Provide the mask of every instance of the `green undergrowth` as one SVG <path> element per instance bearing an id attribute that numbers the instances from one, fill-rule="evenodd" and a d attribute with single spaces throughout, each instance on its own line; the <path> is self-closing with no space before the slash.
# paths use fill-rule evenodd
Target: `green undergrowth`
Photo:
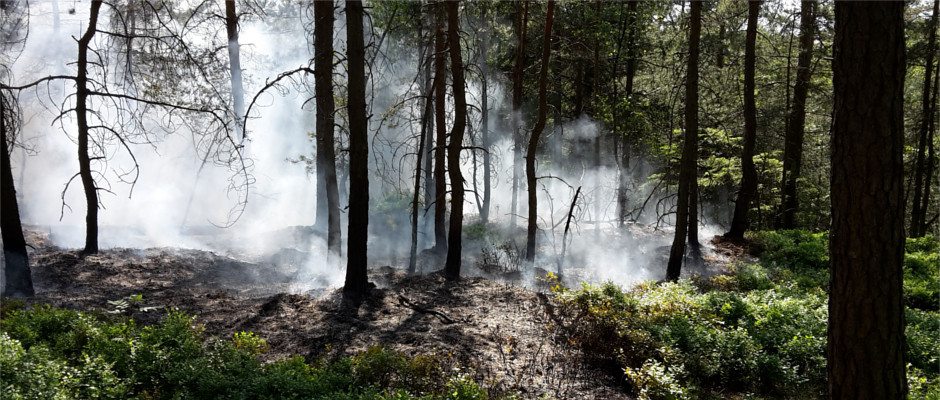
<path id="1" fill-rule="evenodd" d="M 355 356 L 332 361 L 307 362 L 300 356 L 267 364 L 260 362 L 258 355 L 268 350 L 267 342 L 253 334 L 241 332 L 226 340 L 206 337 L 203 328 L 193 316 L 171 311 L 161 323 L 151 326 L 138 326 L 134 321 L 42 306 L 29 308 L 5 305 L 0 323 L 0 398 L 6 399 L 490 399 L 486 390 L 456 368 L 453 361 L 445 357 L 429 355 L 410 357 L 379 347 L 373 347 Z"/>
<path id="2" fill-rule="evenodd" d="M 628 291 L 611 284 L 586 285 L 573 290 L 554 284 L 552 291 L 559 310 L 558 331 L 567 341 L 579 347 L 587 358 L 618 366 L 636 396 L 641 399 L 729 398 L 823 398 L 826 394 L 826 362 L 828 262 L 827 235 L 796 231 L 760 232 L 749 239 L 759 248 L 760 263 L 737 265 L 727 274 L 705 279 L 680 280 L 676 283 L 640 283 Z M 937 291 L 940 284 L 938 246 L 935 238 L 908 239 L 905 260 L 905 283 L 910 399 L 940 399 L 940 314 L 937 310 Z"/>

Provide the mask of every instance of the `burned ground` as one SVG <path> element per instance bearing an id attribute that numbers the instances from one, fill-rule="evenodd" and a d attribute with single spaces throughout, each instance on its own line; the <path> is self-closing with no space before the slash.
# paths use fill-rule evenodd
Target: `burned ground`
<path id="1" fill-rule="evenodd" d="M 34 249 L 31 258 L 37 295 L 34 302 L 78 310 L 107 312 L 116 310 L 115 301 L 141 295 L 142 303 L 125 307 L 125 312 L 140 323 L 154 323 L 164 316 L 168 308 L 194 315 L 209 335 L 227 339 L 237 332 L 253 332 L 266 339 L 271 349 L 262 356 L 268 361 L 298 355 L 312 360 L 350 355 L 378 344 L 409 355 L 432 354 L 470 373 L 494 391 L 515 390 L 527 399 L 546 395 L 556 398 L 627 398 L 622 377 L 615 371 L 603 370 L 580 358 L 579 352 L 553 334 L 544 296 L 513 284 L 479 277 L 467 277 L 455 283 L 446 283 L 439 272 L 410 278 L 400 269 L 380 265 L 370 269 L 370 280 L 377 284 L 366 301 L 356 307 L 344 301 L 338 289 L 323 289 L 314 276 L 299 276 L 295 263 L 300 255 L 291 250 L 281 251 L 277 256 L 245 261 L 207 251 L 186 249 L 113 249 L 83 257 L 77 251 L 57 249 L 35 231 L 29 235 Z"/>

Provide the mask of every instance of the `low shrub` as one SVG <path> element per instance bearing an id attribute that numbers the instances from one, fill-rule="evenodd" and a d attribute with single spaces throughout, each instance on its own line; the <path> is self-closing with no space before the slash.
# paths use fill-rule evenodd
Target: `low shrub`
<path id="1" fill-rule="evenodd" d="M 190 398 L 265 399 L 309 398 L 318 399 L 488 399 L 486 390 L 467 376 L 446 368 L 441 358 L 431 355 L 410 358 L 376 346 L 357 355 L 333 362 L 319 361 L 310 365 L 300 356 L 263 365 L 257 357 L 269 348 L 264 340 L 251 333 L 236 333 L 230 341 L 204 337 L 204 330 L 191 315 L 171 311 L 165 320 L 154 326 L 139 327 L 131 320 L 121 320 L 44 306 L 8 310 L 0 322 L 0 368 L 3 372 L 2 388 L 3 398 L 18 399 L 167 399 Z"/>
<path id="2" fill-rule="evenodd" d="M 749 394 L 770 398 L 807 397 L 822 398 L 826 396 L 826 349 L 828 314 L 828 276 L 827 235 L 797 231 L 759 232 L 752 238 L 762 250 L 759 264 L 738 264 L 726 275 L 668 283 L 643 282 L 626 292 L 614 285 L 584 285 L 577 291 L 551 284 L 561 323 L 556 325 L 559 334 L 590 357 L 619 363 L 637 397 L 655 399 L 725 397 L 730 393 Z M 937 399 L 940 385 L 940 314 L 936 311 L 939 276 L 940 247 L 933 238 L 908 240 L 905 262 L 905 299 L 907 303 L 907 338 L 911 399 Z"/>

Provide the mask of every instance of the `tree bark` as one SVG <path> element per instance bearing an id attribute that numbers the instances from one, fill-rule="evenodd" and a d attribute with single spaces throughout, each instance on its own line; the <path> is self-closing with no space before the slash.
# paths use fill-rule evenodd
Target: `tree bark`
<path id="1" fill-rule="evenodd" d="M 459 30 L 459 1 L 444 1 L 448 19 L 448 38 L 454 101 L 455 105 L 454 120 L 450 136 L 450 141 L 447 153 L 448 159 L 448 169 L 451 186 L 451 209 L 446 262 L 445 267 L 445 279 L 452 281 L 459 279 L 461 265 L 463 211 L 465 194 L 464 181 L 460 167 L 460 158 L 466 126 L 467 108 L 464 68 L 462 60 Z"/>
<path id="2" fill-rule="evenodd" d="M 788 119 L 787 130 L 785 136 L 781 206 L 778 214 L 777 229 L 792 229 L 796 227 L 796 214 L 798 210 L 797 183 L 801 175 L 802 151 L 805 129 L 806 102 L 811 75 L 811 66 L 815 33 L 816 13 L 816 1 L 802 1 L 800 26 L 799 53 L 792 105 Z"/>
<path id="3" fill-rule="evenodd" d="M 481 52 L 481 77 L 481 138 L 483 149 L 483 198 L 480 213 L 481 222 L 485 224 L 489 223 L 489 215 L 491 204 L 491 188 L 492 170 L 490 149 L 492 145 L 489 135 L 488 82 L 487 74 L 489 72 L 486 64 L 488 57 L 489 38 L 488 33 L 484 33 L 484 41 Z"/>
<path id="4" fill-rule="evenodd" d="M 78 130 L 77 135 L 78 147 L 79 173 L 82 184 L 86 202 L 86 239 L 82 254 L 94 254 L 98 252 L 98 201 L 97 188 L 91 171 L 91 157 L 89 153 L 89 141 L 90 137 L 87 105 L 89 94 L 88 81 L 88 55 L 90 43 L 96 32 L 99 12 L 102 4 L 102 0 L 92 0 L 90 10 L 88 26 L 85 32 L 78 41 L 78 56 L 77 65 L 75 110 Z"/>
<path id="5" fill-rule="evenodd" d="M 0 154 L 0 201 L 3 205 L 0 211 L 0 235 L 2 235 L 4 258 L 2 291 L 0 297 L 19 298 L 29 298 L 35 296 L 29 264 L 27 249 L 20 218 L 10 158 L 12 146 L 8 146 L 8 140 L 13 141 L 15 124 L 13 97 L 10 93 L 0 92 Z"/>
<path id="6" fill-rule="evenodd" d="M 827 365 L 830 399 L 900 399 L 906 397 L 906 364 L 904 308 L 902 300 L 904 238 L 903 151 L 903 100 L 905 75 L 904 2 L 836 2 L 833 73 L 834 101 L 831 154 L 832 171 L 831 176 L 832 222 L 830 237 L 830 254 L 831 266 Z"/>
<path id="7" fill-rule="evenodd" d="M 744 72 L 744 129 L 743 148 L 741 157 L 742 163 L 742 177 L 740 190 L 736 199 L 734 212 L 729 232 L 725 236 L 729 238 L 743 239 L 745 233 L 749 228 L 748 214 L 751 206 L 751 202 L 757 190 L 757 181 L 758 175 L 753 159 L 756 141 L 757 127 L 755 91 L 756 40 L 758 20 L 761 3 L 760 1 L 749 1 L 748 10 L 745 47 Z"/>
<path id="8" fill-rule="evenodd" d="M 627 194 L 628 174 L 631 149 L 629 135 L 633 127 L 630 123 L 621 134 L 620 142 L 621 148 L 618 176 L 618 190 L 617 194 L 618 214 L 618 226 L 622 228 L 627 217 Z M 627 3 L 629 12 L 627 22 L 629 31 L 628 40 L 625 95 L 629 103 L 632 108 L 632 98 L 637 65 L 637 48 L 636 44 L 638 28 L 637 24 L 638 20 L 637 16 L 638 0 L 632 0 Z M 618 60 L 614 64 L 614 76 L 617 76 Z M 619 116 L 618 107 L 614 106 L 614 114 Z M 620 53 L 618 44 L 617 58 Z M 619 98 L 615 94 L 614 99 Z M 616 84 L 614 88 L 616 94 Z"/>
<path id="9" fill-rule="evenodd" d="M 601 179 L 599 178 L 601 166 L 601 146 L 602 134 L 598 129 L 594 138 L 593 154 L 594 184 L 594 224 L 595 238 L 599 239 L 600 233 L 599 229 L 601 217 L 600 212 L 600 207 Z M 593 46 L 593 53 L 592 104 L 592 116 L 595 120 L 599 120 L 600 100 L 599 92 L 600 90 L 600 77 L 601 73 L 600 62 L 600 43 L 599 35 L 595 34 Z M 594 5 L 596 14 L 600 14 L 600 3 L 595 1 Z"/>
<path id="10" fill-rule="evenodd" d="M 518 210 L 518 201 L 519 181 L 522 174 L 522 118 L 521 113 L 523 90 L 523 74 L 525 58 L 525 42 L 528 20 L 528 0 L 523 0 L 521 4 L 522 10 L 516 11 L 518 25 L 516 30 L 517 44 L 512 80 L 513 93 L 512 98 L 512 112 L 513 148 L 512 187 L 511 200 L 510 221 L 509 225 L 511 230 L 515 230 Z M 516 3 L 518 8 L 520 3 Z"/>
<path id="11" fill-rule="evenodd" d="M 314 30 L 315 66 L 316 125 L 318 182 L 322 180 L 324 185 L 318 185 L 318 205 L 322 202 L 326 203 L 325 210 L 318 206 L 317 211 L 317 222 L 324 218 L 327 222 L 327 240 L 329 257 L 338 257 L 341 253 L 341 233 L 338 188 L 335 161 L 334 134 L 334 98 L 332 76 L 333 50 L 333 27 L 335 18 L 332 1 L 315 1 L 313 5 L 315 22 Z M 319 192 L 319 187 L 323 188 L 325 193 Z M 325 211 L 326 215 L 320 213 Z"/>
<path id="12" fill-rule="evenodd" d="M 933 145 L 928 140 L 933 107 L 931 99 L 934 68 L 934 60 L 936 49 L 936 36 L 938 12 L 940 7 L 940 0 L 934 0 L 933 13 L 928 24 L 928 41 L 922 95 L 922 105 L 920 129 L 918 133 L 918 145 L 914 168 L 914 183 L 910 230 L 910 237 L 921 237 L 925 234 L 926 202 L 923 201 L 925 181 L 929 181 L 929 175 L 926 174 L 927 154 L 926 148 Z"/>
<path id="13" fill-rule="evenodd" d="M 232 90 L 233 108 L 235 120 L 235 131 L 241 134 L 241 140 L 245 141 L 245 133 L 243 127 L 245 110 L 242 71 L 240 63 L 240 49 L 238 33 L 238 16 L 236 12 L 235 0 L 225 0 L 225 16 L 228 41 L 228 49 Z M 329 36 L 332 37 L 332 31 Z"/>
<path id="14" fill-rule="evenodd" d="M 927 159 L 923 195 L 921 199 L 921 208 L 924 213 L 924 220 L 921 229 L 921 233 L 925 235 L 929 232 L 930 225 L 940 217 L 940 213 L 936 213 L 933 217 L 928 218 L 929 207 L 930 203 L 932 186 L 937 177 L 935 170 L 937 159 L 936 152 L 935 139 L 938 95 L 940 95 L 940 73 L 935 72 L 934 77 L 932 103 L 932 107 L 929 122 L 927 144 Z"/>
<path id="15" fill-rule="evenodd" d="M 347 258 L 347 268 L 344 289 L 345 296 L 354 300 L 362 298 L 368 290 L 367 269 L 367 250 L 369 199 L 368 153 L 368 116 L 366 112 L 366 92 L 365 53 L 363 19 L 364 15 L 362 1 L 346 0 L 347 35 L 348 85 L 349 94 L 348 99 L 349 133 L 350 137 L 349 150 L 350 177 Z"/>
<path id="16" fill-rule="evenodd" d="M 682 263 L 685 253 L 686 240 L 697 221 L 692 219 L 691 207 L 693 203 L 691 198 L 694 194 L 692 188 L 696 186 L 698 117 L 698 66 L 701 24 L 701 1 L 692 1 L 690 8 L 690 18 L 689 51 L 686 90 L 685 129 L 683 148 L 680 164 L 680 173 L 678 187 L 676 229 L 667 266 L 666 279 L 670 281 L 677 281 L 680 275 Z"/>
<path id="17" fill-rule="evenodd" d="M 435 238 L 434 252 L 442 255 L 447 252 L 447 237 L 445 224 L 446 208 L 446 180 L 445 175 L 446 143 L 446 68 L 447 46 L 444 28 L 445 22 L 445 13 L 442 2 L 438 1 L 434 7 L 436 18 L 435 43 L 435 73 L 434 86 L 435 98 L 434 102 L 435 110 L 436 144 L 434 153 L 435 199 L 434 232 Z"/>
<path id="18" fill-rule="evenodd" d="M 434 86 L 431 77 L 431 65 L 433 58 L 431 50 L 434 46 L 422 45 L 420 50 L 421 70 L 419 77 L 420 90 L 422 94 L 423 104 L 423 110 L 421 118 L 421 128 L 418 147 L 416 154 L 414 194 L 412 204 L 412 236 L 408 271 L 409 275 L 416 273 L 418 236 L 419 207 L 422 172 L 422 166 L 429 136 L 430 127 L 433 110 L 433 103 L 432 99 Z M 419 37 L 424 38 L 421 19 L 419 23 Z M 430 174 L 430 167 L 423 170 Z M 425 196 L 426 204 L 431 197 Z"/>
<path id="19" fill-rule="evenodd" d="M 546 123 L 547 115 L 547 79 L 551 50 L 551 38 L 555 4 L 555 0 L 549 0 L 547 6 L 544 37 L 544 42 L 542 46 L 541 64 L 538 85 L 538 116 L 528 144 L 526 156 L 526 175 L 528 194 L 528 217 L 526 251 L 526 259 L 529 263 L 534 261 L 536 248 L 537 222 L 537 196 L 535 160 L 539 140 Z"/>

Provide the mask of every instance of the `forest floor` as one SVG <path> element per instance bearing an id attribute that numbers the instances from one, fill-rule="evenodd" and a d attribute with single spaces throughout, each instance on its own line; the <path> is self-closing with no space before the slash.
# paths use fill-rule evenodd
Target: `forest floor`
<path id="1" fill-rule="evenodd" d="M 377 284 L 366 301 L 356 307 L 344 301 L 339 289 L 303 289 L 296 286 L 297 270 L 290 257 L 247 261 L 202 250 L 164 248 L 103 250 L 100 254 L 81 257 L 78 251 L 55 248 L 44 233 L 30 230 L 27 240 L 33 248 L 31 259 L 33 278 L 37 293 L 34 302 L 83 311 L 113 311 L 119 307 L 115 301 L 139 295 L 143 301 L 123 310 L 139 323 L 148 324 L 165 317 L 164 308 L 174 308 L 197 317 L 208 335 L 227 339 L 237 332 L 253 332 L 266 340 L 271 349 L 262 356 L 268 361 L 299 355 L 310 361 L 345 356 L 379 345 L 409 355 L 430 354 L 445 360 L 447 364 L 462 369 L 495 392 L 514 391 L 527 398 L 629 399 L 623 378 L 615 366 L 595 365 L 553 332 L 547 288 L 525 289 L 517 282 L 468 276 L 455 283 L 445 283 L 441 271 L 409 278 L 404 270 L 386 266 L 369 268 L 370 281 Z M 719 271 L 726 259 L 709 248 L 707 272 Z"/>

